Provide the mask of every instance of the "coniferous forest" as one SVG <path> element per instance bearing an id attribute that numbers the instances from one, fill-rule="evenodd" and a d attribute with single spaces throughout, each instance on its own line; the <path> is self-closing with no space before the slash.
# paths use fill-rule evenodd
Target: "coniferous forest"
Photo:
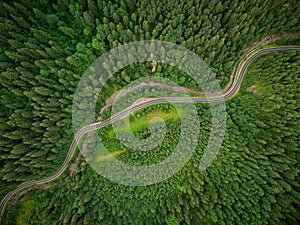
<path id="1" fill-rule="evenodd" d="M 196 53 L 214 71 L 222 89 L 226 86 L 236 63 L 250 46 L 273 46 L 300 45 L 300 6 L 297 0 L 223 0 L 183 0 L 150 1 L 124 0 L 41 0 L 37 1 L 23 0 L 9 1 L 0 1 L 0 199 L 24 181 L 37 180 L 50 176 L 60 167 L 65 158 L 74 135 L 72 128 L 72 106 L 74 94 L 79 80 L 88 67 L 99 57 L 110 50 L 126 43 L 143 40 L 161 40 L 179 44 Z M 201 126 L 201 133 L 195 153 L 187 164 L 176 174 L 163 182 L 146 186 L 128 186 L 115 183 L 99 175 L 76 153 L 73 158 L 78 163 L 72 172 L 65 171 L 61 176 L 52 182 L 39 185 L 19 194 L 7 206 L 1 222 L 7 224 L 171 224 L 298 224 L 300 220 L 299 163 L 299 118 L 300 52 L 295 50 L 268 53 L 255 59 L 248 68 L 239 93 L 231 99 L 226 100 L 227 121 L 225 137 L 217 157 L 208 169 L 202 172 L 197 169 L 208 139 L 211 126 L 211 116 L 208 104 L 202 103 L 195 104 Z M 142 121 L 147 121 L 153 115 L 161 115 L 168 129 L 164 141 L 152 151 L 131 151 L 119 142 L 110 125 L 97 132 L 103 143 L 120 160 L 129 164 L 147 165 L 159 162 L 171 153 L 180 136 L 180 122 L 172 104 L 155 104 L 131 114 L 130 121 L 134 135 L 142 139 L 149 136 L 149 128 Z M 154 76 L 166 78 L 184 87 L 197 90 L 196 82 L 183 72 L 165 64 L 158 64 L 155 73 L 151 72 L 151 63 L 138 63 L 124 68 L 108 81 L 98 98 L 96 110 L 100 111 L 109 97 L 136 79 Z M 103 119 L 111 117 L 110 108 L 102 115 Z M 273 35 L 285 37 L 276 39 Z"/>

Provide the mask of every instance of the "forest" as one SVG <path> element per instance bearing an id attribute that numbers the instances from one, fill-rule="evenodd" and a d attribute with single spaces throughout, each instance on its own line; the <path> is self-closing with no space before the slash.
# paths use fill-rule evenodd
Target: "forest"
<path id="1" fill-rule="evenodd" d="M 0 108 L 0 199 L 22 182 L 46 177 L 54 173 L 64 160 L 74 136 L 72 128 L 72 102 L 78 82 L 88 67 L 99 57 L 111 49 L 126 43 L 142 40 L 161 40 L 179 44 L 194 52 L 205 61 L 215 74 L 222 88 L 228 83 L 235 64 L 247 48 L 269 36 L 291 34 L 269 45 L 299 45 L 300 38 L 292 34 L 300 31 L 300 8 L 297 0 L 234 0 L 230 1 L 206 0 L 196 1 L 190 0 L 178 1 L 96 0 L 43 0 L 37 1 L 23 0 L 9 1 L 0 1 Z M 227 112 L 227 127 L 224 142 L 216 159 L 207 171 L 199 172 L 198 166 L 211 126 L 211 117 L 208 104 L 195 104 L 199 117 L 201 128 L 196 152 L 184 168 L 169 179 L 154 185 L 135 187 L 118 184 L 100 176 L 80 157 L 76 170 L 72 174 L 65 172 L 55 181 L 40 186 L 16 200 L 3 217 L 3 224 L 208 224 L 297 224 L 300 220 L 299 165 L 299 79 L 300 53 L 296 51 L 267 53 L 257 59 L 249 66 L 239 94 L 226 102 Z M 159 104 L 150 106 L 134 113 L 130 118 L 131 127 L 135 126 L 133 133 L 142 139 L 149 136 L 149 127 L 138 121 L 159 114 L 164 119 L 167 132 L 163 143 L 151 151 L 132 151 L 121 144 L 109 126 L 97 132 L 104 144 L 118 159 L 130 164 L 140 165 L 156 163 L 171 154 L 180 136 L 180 122 L 172 104 Z M 135 80 L 153 76 L 151 62 L 131 65 L 116 73 L 107 83 L 98 98 L 96 110 L 99 111 L 109 97 Z M 181 86 L 197 90 L 196 82 L 183 72 L 165 64 L 158 64 L 154 76 L 168 79 Z M 102 115 L 102 119 L 109 118 L 111 113 L 110 109 Z"/>

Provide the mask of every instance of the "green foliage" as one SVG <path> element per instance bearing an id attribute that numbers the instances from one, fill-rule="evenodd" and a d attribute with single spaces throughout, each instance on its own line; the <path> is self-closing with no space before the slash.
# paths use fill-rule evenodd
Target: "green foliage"
<path id="1" fill-rule="evenodd" d="M 13 220 L 14 224 L 19 225 L 24 225 L 28 224 L 31 219 L 32 216 L 34 212 L 33 211 L 35 203 L 34 200 L 31 199 L 29 200 L 22 201 L 20 205 L 19 206 L 18 210 L 12 210 L 13 212 L 11 213 L 16 215 L 15 216 Z"/>
<path id="2" fill-rule="evenodd" d="M 4 1 L 0 8 L 0 163 L 0 198 L 22 182 L 47 176 L 55 172 L 64 160 L 74 135 L 72 129 L 72 103 L 77 84 L 83 73 L 94 60 L 110 49 L 129 42 L 148 39 L 164 40 L 183 45 L 198 54 L 212 69 L 223 87 L 228 83 L 234 64 L 242 54 L 244 48 L 268 35 L 299 31 L 299 4 L 295 1 L 252 0 L 234 1 L 175 1 L 134 1 L 126 0 L 116 1 L 92 0 L 18 1 Z M 202 133 L 199 137 L 199 144 L 193 157 L 181 171 L 162 183 L 143 187 L 128 187 L 113 183 L 97 175 L 84 161 L 80 162 L 73 176 L 64 175 L 58 179 L 69 183 L 63 187 L 35 192 L 34 204 L 28 203 L 28 208 L 35 207 L 30 213 L 24 212 L 27 224 L 225 224 L 296 224 L 299 219 L 299 139 L 299 98 L 298 94 L 299 80 L 299 52 L 280 52 L 262 56 L 253 63 L 249 69 L 239 95 L 227 103 L 228 120 L 226 138 L 216 160 L 207 171 L 200 173 L 197 168 L 208 139 L 211 125 L 209 107 L 205 104 L 197 104 Z M 186 74 L 171 66 L 158 63 L 156 73 L 151 72 L 151 62 L 132 65 L 124 68 L 108 81 L 98 99 L 97 112 L 103 106 L 106 99 L 136 79 L 153 75 L 167 78 L 182 86 L 197 89 L 196 83 Z M 151 164 L 162 160 L 171 154 L 180 134 L 180 121 L 170 119 L 167 123 L 167 137 L 159 148 L 146 152 L 133 152 L 129 150 L 119 155 L 118 159 L 133 164 Z M 124 146 L 116 139 L 102 141 L 110 151 L 122 150 Z M 167 113 L 171 109 L 158 105 L 141 111 L 141 119 L 149 111 L 158 109 Z M 134 134 L 143 139 L 149 135 L 149 130 L 143 127 Z M 299 44 L 299 38 L 291 38 L 285 42 L 279 40 L 278 44 Z M 12 213 L 8 219 L 15 222 L 23 212 Z M 99 132 L 101 138 L 110 127 Z M 109 110 L 102 118 L 111 116 Z M 13 208 L 17 212 L 19 207 L 17 203 Z"/>
<path id="3" fill-rule="evenodd" d="M 166 224 L 169 225 L 179 225 L 179 221 L 178 220 L 174 214 L 171 214 L 166 220 Z"/>
<path id="4" fill-rule="evenodd" d="M 119 185 L 103 178 L 90 169 L 86 163 L 82 162 L 69 187 L 57 191 L 43 192 L 37 196 L 41 199 L 49 199 L 53 195 L 66 200 L 63 209 L 58 202 L 55 207 L 46 203 L 39 207 L 49 214 L 41 221 L 58 220 L 57 215 L 72 215 L 65 218 L 65 224 L 83 220 L 95 221 L 99 223 L 114 224 L 121 221 L 126 224 L 234 224 L 238 223 L 249 224 L 253 223 L 258 224 L 275 223 L 296 224 L 299 218 L 298 209 L 299 195 L 297 191 L 297 178 L 300 170 L 297 164 L 297 153 L 299 146 L 296 139 L 299 135 L 297 114 L 295 110 L 299 100 L 295 99 L 296 90 L 299 84 L 299 52 L 287 52 L 270 53 L 255 60 L 248 70 L 239 95 L 228 102 L 227 110 L 228 116 L 226 137 L 216 160 L 203 174 L 198 171 L 198 165 L 210 132 L 210 115 L 208 106 L 204 104 L 197 104 L 198 111 L 202 134 L 199 138 L 199 145 L 194 156 L 182 170 L 169 179 L 162 183 L 141 187 L 134 187 Z M 118 159 L 130 164 L 152 164 L 162 160 L 168 155 L 178 140 L 180 123 L 172 122 L 167 124 L 168 133 L 163 143 L 156 149 L 144 152 L 128 151 L 119 155 Z M 111 152 L 125 148 L 116 140 L 110 140 L 104 139 L 103 142 Z M 147 137 L 147 130 L 143 129 L 135 133 L 138 137 L 143 138 Z M 157 105 L 146 108 L 145 112 L 149 113 L 164 105 Z M 110 127 L 101 130 L 100 135 L 105 133 Z M 80 216 L 78 211 L 82 212 L 85 207 L 85 212 Z M 78 214 L 73 215 L 74 209 Z M 51 214 L 49 209 L 54 210 Z"/>

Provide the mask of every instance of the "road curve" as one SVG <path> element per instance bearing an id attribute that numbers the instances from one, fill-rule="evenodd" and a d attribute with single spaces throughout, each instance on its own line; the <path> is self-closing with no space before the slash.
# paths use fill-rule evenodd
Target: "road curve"
<path id="1" fill-rule="evenodd" d="M 10 192 L 5 196 L 1 202 L 0 207 L 0 217 L 4 210 L 6 205 L 10 198 L 18 192 L 23 189 L 34 185 L 43 183 L 51 181 L 55 179 L 61 175 L 65 170 L 68 164 L 71 159 L 73 154 L 80 139 L 85 133 L 91 132 L 108 125 L 117 120 L 122 118 L 127 115 L 137 110 L 153 104 L 171 102 L 177 102 L 181 103 L 188 102 L 212 102 L 221 101 L 232 98 L 239 90 L 247 68 L 252 61 L 259 56 L 267 53 L 276 51 L 293 50 L 300 50 L 300 46 L 284 46 L 282 47 L 274 47 L 262 49 L 257 51 L 251 55 L 243 61 L 239 60 L 238 66 L 240 66 L 240 70 L 235 70 L 237 71 L 234 75 L 229 87 L 226 91 L 221 93 L 217 95 L 211 94 L 204 95 L 204 97 L 177 97 L 159 98 L 155 98 L 137 105 L 128 108 L 114 115 L 106 120 L 102 122 L 98 122 L 84 127 L 79 130 L 75 136 L 70 147 L 67 155 L 64 161 L 61 166 L 54 174 L 49 177 L 37 181 L 35 180 L 26 182 L 21 184 L 17 188 Z"/>

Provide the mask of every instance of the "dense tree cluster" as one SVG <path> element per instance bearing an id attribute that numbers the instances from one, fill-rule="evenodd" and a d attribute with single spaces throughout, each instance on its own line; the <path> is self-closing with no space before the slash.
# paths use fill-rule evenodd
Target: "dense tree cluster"
<path id="1" fill-rule="evenodd" d="M 143 1 L 121 0 L 108 1 L 77 0 L 38 1 L 18 0 L 1 2 L 0 13 L 0 172 L 0 194 L 1 198 L 21 182 L 44 177 L 54 172 L 63 161 L 73 137 L 72 124 L 72 103 L 76 87 L 80 78 L 89 65 L 98 57 L 113 48 L 132 41 L 156 39 L 180 44 L 200 55 L 216 74 L 221 86 L 225 86 L 229 80 L 234 64 L 242 54 L 243 49 L 267 35 L 299 31 L 299 7 L 296 0 L 286 0 L 200 1 Z M 75 175 L 71 179 L 65 174 L 58 179 L 69 181 L 68 185 L 58 189 L 37 193 L 32 212 L 37 221 L 27 220 L 26 224 L 113 224 L 117 223 L 132 224 L 187 224 L 258 223 L 294 223 L 299 218 L 298 211 L 299 194 L 296 190 L 298 169 L 296 165 L 297 136 L 297 103 L 297 96 L 299 53 L 273 53 L 258 59 L 248 73 L 242 94 L 228 103 L 228 131 L 222 152 L 210 170 L 200 174 L 196 169 L 199 162 L 197 157 L 188 163 L 186 167 L 174 177 L 161 184 L 144 187 L 124 187 L 101 178 L 83 162 Z M 150 62 L 126 67 L 109 80 L 99 98 L 98 110 L 111 94 L 138 78 L 152 75 Z M 154 162 L 170 154 L 170 147 L 179 132 L 179 121 L 166 121 L 169 137 L 158 150 L 141 157 L 128 151 L 117 157 L 124 160 L 145 159 L 145 163 Z M 182 72 L 163 64 L 158 64 L 155 76 L 166 77 L 185 87 L 196 88 L 196 83 Z M 207 140 L 210 127 L 210 114 L 207 105 L 197 105 L 204 132 L 200 137 L 197 155 L 201 155 Z M 261 82 L 246 91 L 247 82 L 251 83 L 257 79 Z M 121 147 L 116 140 L 108 140 L 112 151 L 114 146 Z M 147 137 L 147 129 L 136 133 L 142 137 Z M 169 108 L 160 104 L 159 109 L 168 112 Z M 16 208 L 11 217 L 19 215 Z M 262 74 L 258 79 L 257 72 Z"/>
<path id="2" fill-rule="evenodd" d="M 199 143 L 195 154 L 182 170 L 164 182 L 148 186 L 134 187 L 117 184 L 107 180 L 98 175 L 83 161 L 72 178 L 67 177 L 59 179 L 69 181 L 68 185 L 59 189 L 53 189 L 37 192 L 30 196 L 25 196 L 22 205 L 34 198 L 36 206 L 31 210 L 36 220 L 27 223 L 55 224 L 83 224 L 150 224 L 296 224 L 299 219 L 299 198 L 298 185 L 299 175 L 298 154 L 299 120 L 297 90 L 299 83 L 299 76 L 300 52 L 286 52 L 270 53 L 260 57 L 254 61 L 248 70 L 239 95 L 228 102 L 227 107 L 228 116 L 227 125 L 227 130 L 224 143 L 213 164 L 204 173 L 198 170 L 199 162 L 206 145 L 211 126 L 209 107 L 205 104 L 197 104 L 202 135 L 199 136 Z M 118 159 L 128 163 L 147 164 L 162 160 L 172 152 L 172 146 L 178 141 L 180 121 L 166 121 L 168 130 L 166 138 L 160 147 L 147 152 L 133 151 L 128 151 L 119 155 Z M 103 138 L 104 143 L 109 150 L 114 151 L 126 148 L 120 144 L 119 140 Z M 148 113 L 159 110 L 170 112 L 172 106 L 156 105 L 144 109 Z M 146 128 L 134 133 L 141 138 L 145 138 L 149 132 Z M 110 126 L 100 132 L 100 136 L 104 137 Z M 15 213 L 19 212 L 16 206 Z"/>

